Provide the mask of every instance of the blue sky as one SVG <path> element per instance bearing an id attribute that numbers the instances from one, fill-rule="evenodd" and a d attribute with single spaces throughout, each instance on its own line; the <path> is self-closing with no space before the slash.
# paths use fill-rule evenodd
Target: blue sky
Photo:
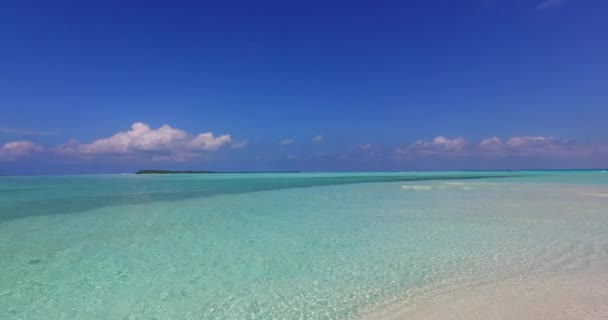
<path id="1" fill-rule="evenodd" d="M 608 167 L 608 2 L 600 0 L 266 1 L 8 1 L 0 6 L 0 174 L 111 172 L 129 172 L 143 168 L 234 170 L 398 170 Z"/>

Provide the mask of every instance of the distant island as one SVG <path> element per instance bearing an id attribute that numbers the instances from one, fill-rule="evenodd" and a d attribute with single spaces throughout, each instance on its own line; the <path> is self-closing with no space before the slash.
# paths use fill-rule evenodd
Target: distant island
<path id="1" fill-rule="evenodd" d="M 183 171 L 167 170 L 140 170 L 135 173 L 138 174 L 205 174 L 228 173 L 300 173 L 300 171 L 237 171 L 227 172 L 205 171 L 197 171 L 187 170 Z"/>

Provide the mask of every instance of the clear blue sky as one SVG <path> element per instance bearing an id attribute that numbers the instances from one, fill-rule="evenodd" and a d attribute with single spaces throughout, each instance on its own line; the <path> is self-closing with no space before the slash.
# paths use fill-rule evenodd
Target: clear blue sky
<path id="1" fill-rule="evenodd" d="M 477 169 L 515 167 L 608 167 L 608 1 L 596 0 L 261 1 L 8 1 L 0 3 L 0 174 L 25 173 L 127 172 L 142 168 L 176 168 L 226 170 L 368 170 Z M 199 133 L 213 133 L 198 139 Z"/>

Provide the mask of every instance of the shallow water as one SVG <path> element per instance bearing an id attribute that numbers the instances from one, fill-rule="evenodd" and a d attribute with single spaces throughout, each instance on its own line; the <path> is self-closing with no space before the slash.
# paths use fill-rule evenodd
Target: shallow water
<path id="1" fill-rule="evenodd" d="M 599 171 L 577 171 L 569 172 L 477 172 L 337 174 L 237 174 L 158 176 L 114 175 L 43 177 L 0 177 L 0 319 L 351 319 L 395 303 L 415 303 L 417 298 L 438 290 L 450 290 L 522 274 L 539 274 L 584 269 L 592 265 L 605 267 L 608 256 L 608 189 L 608 175 Z"/>

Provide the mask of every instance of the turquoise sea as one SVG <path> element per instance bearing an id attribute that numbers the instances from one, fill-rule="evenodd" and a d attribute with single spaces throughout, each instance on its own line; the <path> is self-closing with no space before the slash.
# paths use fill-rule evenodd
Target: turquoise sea
<path id="1" fill-rule="evenodd" d="M 454 172 L 402 173 L 306 173 L 150 175 L 0 176 L 0 319 L 356 319 L 392 305 L 414 305 L 429 295 L 525 275 L 531 276 L 608 267 L 608 172 L 588 171 Z"/>

